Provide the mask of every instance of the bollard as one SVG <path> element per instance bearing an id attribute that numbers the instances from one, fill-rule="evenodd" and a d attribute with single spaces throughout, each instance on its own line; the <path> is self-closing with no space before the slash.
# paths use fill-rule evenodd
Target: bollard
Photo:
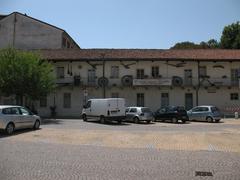
<path id="1" fill-rule="evenodd" d="M 235 112 L 234 115 L 235 115 L 235 119 L 238 119 L 239 116 L 238 112 Z"/>

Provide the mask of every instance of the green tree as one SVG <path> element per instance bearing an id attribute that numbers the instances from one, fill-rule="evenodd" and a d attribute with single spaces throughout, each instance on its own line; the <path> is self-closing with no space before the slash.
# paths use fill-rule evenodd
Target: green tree
<path id="1" fill-rule="evenodd" d="M 4 49 L 0 50 L 0 91 L 5 95 L 16 95 L 20 102 L 19 104 L 22 105 L 24 98 L 28 98 L 33 101 L 37 100 L 46 95 L 54 90 L 55 85 L 54 81 L 54 77 L 52 71 L 53 70 L 52 65 L 42 59 L 38 54 L 31 52 L 16 50 L 12 48 L 7 48 L 9 49 Z"/>
<path id="2" fill-rule="evenodd" d="M 240 49 L 240 23 L 238 22 L 236 23 L 234 23 L 230 25 L 224 27 L 221 38 L 221 47 L 227 49 Z"/>
<path id="3" fill-rule="evenodd" d="M 172 49 L 199 49 L 199 45 L 196 44 L 192 42 L 186 41 L 184 42 L 177 43 L 172 47 L 170 48 Z"/>

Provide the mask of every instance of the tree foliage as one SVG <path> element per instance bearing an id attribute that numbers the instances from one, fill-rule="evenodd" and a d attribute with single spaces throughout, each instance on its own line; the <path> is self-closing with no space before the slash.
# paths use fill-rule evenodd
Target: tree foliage
<path id="1" fill-rule="evenodd" d="M 240 49 L 240 22 L 236 22 L 238 23 L 234 23 L 230 25 L 224 27 L 221 38 L 221 47 L 227 49 Z"/>
<path id="2" fill-rule="evenodd" d="M 208 40 L 210 41 L 205 42 L 203 41 L 199 43 L 201 44 L 196 44 L 193 42 L 186 41 L 184 42 L 177 43 L 170 49 L 212 49 L 219 48 L 219 44 L 217 40 L 213 39 Z"/>
<path id="3" fill-rule="evenodd" d="M 51 92 L 55 88 L 54 77 L 52 71 L 52 66 L 47 62 L 41 59 L 41 58 L 38 54 L 30 52 L 16 50 L 11 48 L 7 48 L 9 49 L 4 49 L 0 50 L 0 90 L 2 94 L 9 95 L 15 95 L 20 98 L 21 105 L 23 97 L 29 98 L 33 100 L 37 100 Z"/>

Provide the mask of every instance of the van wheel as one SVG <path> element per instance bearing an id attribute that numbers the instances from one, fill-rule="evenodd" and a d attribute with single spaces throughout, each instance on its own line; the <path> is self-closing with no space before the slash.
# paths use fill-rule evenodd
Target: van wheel
<path id="1" fill-rule="evenodd" d="M 100 123 L 104 124 L 105 123 L 105 119 L 104 116 L 100 116 Z"/>
<path id="2" fill-rule="evenodd" d="M 135 118 L 133 119 L 136 124 L 140 123 L 139 122 L 139 119 L 137 117 L 133 117 Z"/>
<path id="3" fill-rule="evenodd" d="M 172 117 L 172 122 L 174 123 L 178 123 L 178 119 L 174 117 L 173 119 Z"/>
<path id="4" fill-rule="evenodd" d="M 206 118 L 207 122 L 212 123 L 213 121 L 214 120 L 210 117 L 208 117 Z"/>
<path id="5" fill-rule="evenodd" d="M 37 119 L 34 125 L 34 128 L 32 129 L 36 130 L 40 128 L 40 121 L 38 120 Z"/>
<path id="6" fill-rule="evenodd" d="M 83 121 L 87 121 L 87 117 L 84 113 L 82 116 Z"/>
<path id="7" fill-rule="evenodd" d="M 14 124 L 13 123 L 9 123 L 6 128 L 5 131 L 7 135 L 11 135 L 14 131 Z"/>

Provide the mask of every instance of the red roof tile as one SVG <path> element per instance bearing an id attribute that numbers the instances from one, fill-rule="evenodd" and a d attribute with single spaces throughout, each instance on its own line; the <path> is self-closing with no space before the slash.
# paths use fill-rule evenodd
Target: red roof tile
<path id="1" fill-rule="evenodd" d="M 240 50 L 212 49 L 208 49 L 186 50 L 171 50 L 149 49 L 92 49 L 66 50 L 62 50 L 40 50 L 40 53 L 44 59 L 60 61 L 70 60 L 74 61 L 76 60 L 80 61 L 91 60 L 102 60 L 103 58 L 106 60 L 192 60 L 205 60 L 240 61 Z"/>

